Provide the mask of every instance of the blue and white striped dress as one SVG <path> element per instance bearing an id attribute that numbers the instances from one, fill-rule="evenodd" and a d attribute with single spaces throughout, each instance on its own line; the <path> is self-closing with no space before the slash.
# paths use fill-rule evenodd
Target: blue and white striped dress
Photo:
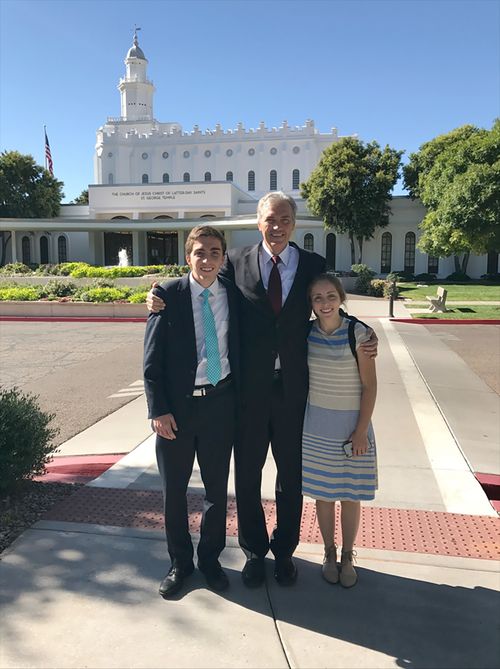
<path id="1" fill-rule="evenodd" d="M 341 446 L 356 427 L 359 413 L 361 393 L 361 383 L 356 362 L 352 354 L 348 339 L 348 321 L 344 318 L 339 328 L 329 335 L 320 330 L 317 320 L 313 325 L 308 340 L 309 392 L 304 421 L 302 448 L 302 491 L 304 495 L 323 501 L 361 501 L 374 499 L 377 482 L 376 444 L 371 423 L 369 429 L 369 449 L 365 455 L 347 458 Z M 356 323 L 354 332 L 357 346 L 369 338 L 366 327 L 360 323 Z"/>

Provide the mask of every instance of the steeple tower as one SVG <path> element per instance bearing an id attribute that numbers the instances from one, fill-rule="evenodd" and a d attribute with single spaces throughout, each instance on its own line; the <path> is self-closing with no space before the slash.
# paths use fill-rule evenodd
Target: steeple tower
<path id="1" fill-rule="evenodd" d="M 118 86 L 121 96 L 121 115 L 122 119 L 127 121 L 142 120 L 153 120 L 153 96 L 155 89 L 152 81 L 148 80 L 147 75 L 147 66 L 148 62 L 142 50 L 139 46 L 138 42 L 137 31 L 141 29 L 136 27 L 134 31 L 133 44 L 129 50 L 124 62 L 126 66 L 126 74 L 124 78 L 121 78 Z"/>

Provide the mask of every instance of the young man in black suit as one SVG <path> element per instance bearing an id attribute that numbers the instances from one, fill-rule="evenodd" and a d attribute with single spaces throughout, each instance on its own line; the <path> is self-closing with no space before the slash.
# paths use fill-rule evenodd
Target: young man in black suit
<path id="1" fill-rule="evenodd" d="M 273 191 L 262 197 L 258 204 L 257 218 L 262 240 L 254 246 L 229 250 L 221 275 L 229 279 L 238 288 L 241 359 L 241 410 L 235 445 L 235 478 L 238 513 L 239 543 L 248 558 L 242 572 L 243 583 L 249 587 L 258 587 L 265 579 L 265 557 L 270 549 L 275 556 L 274 577 L 280 585 L 292 585 L 297 579 L 297 570 L 292 556 L 299 542 L 302 507 L 301 480 L 301 446 L 303 418 L 308 390 L 307 345 L 311 307 L 308 296 L 308 286 L 315 277 L 325 271 L 325 259 L 320 255 L 303 250 L 289 240 L 295 228 L 296 204 L 293 198 L 279 191 Z M 275 491 L 277 523 L 270 539 L 268 534 L 261 499 L 262 472 L 270 443 L 277 470 Z M 148 298 L 148 309 L 161 309 L 165 305 L 150 291 Z M 364 346 L 366 352 L 372 356 L 377 347 L 375 336 L 373 344 Z"/>
<path id="2" fill-rule="evenodd" d="M 163 311 L 149 316 L 146 328 L 144 347 L 144 377 L 149 413 L 156 435 L 156 455 L 163 486 L 166 536 L 172 567 L 158 589 L 164 599 L 179 592 L 185 578 L 193 572 L 193 546 L 189 532 L 186 493 L 196 454 L 205 488 L 204 506 L 198 549 L 198 565 L 211 589 L 224 590 L 229 584 L 218 558 L 225 545 L 227 490 L 230 459 L 235 433 L 236 389 L 238 378 L 239 337 L 236 315 L 238 298 L 231 282 L 217 276 L 223 263 L 226 247 L 223 235 L 211 226 L 199 226 L 191 231 L 186 242 L 186 259 L 191 271 L 182 279 L 161 285 L 155 289 L 167 305 Z"/>

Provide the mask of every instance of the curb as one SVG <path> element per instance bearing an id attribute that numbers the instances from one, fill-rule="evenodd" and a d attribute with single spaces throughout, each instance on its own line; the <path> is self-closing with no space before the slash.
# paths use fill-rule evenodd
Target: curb
<path id="1" fill-rule="evenodd" d="M 390 321 L 395 322 L 422 324 L 426 325 L 431 324 L 437 324 L 442 325 L 451 324 L 455 325 L 458 324 L 463 325 L 469 324 L 500 325 L 500 320 L 496 319 L 449 319 L 427 318 L 390 318 Z"/>
<path id="2" fill-rule="evenodd" d="M 120 323 L 127 322 L 146 322 L 148 318 L 130 317 L 81 317 L 75 316 L 61 317 L 53 316 L 55 317 L 37 316 L 30 317 L 16 316 L 0 316 L 0 322 L 4 321 L 19 322 L 116 322 Z"/>

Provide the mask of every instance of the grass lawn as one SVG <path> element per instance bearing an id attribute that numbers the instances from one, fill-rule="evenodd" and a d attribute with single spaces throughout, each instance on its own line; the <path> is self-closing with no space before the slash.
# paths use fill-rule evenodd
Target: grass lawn
<path id="1" fill-rule="evenodd" d="M 438 319 L 458 319 L 463 320 L 472 319 L 495 320 L 500 320 L 500 306 L 474 306 L 469 307 L 455 306 L 445 313 L 434 313 L 430 312 L 422 313 L 413 313 L 412 318 Z"/>
<path id="2" fill-rule="evenodd" d="M 428 285 L 424 287 L 417 287 L 417 283 L 403 282 L 397 283 L 400 292 L 400 296 L 404 298 L 409 298 L 413 300 L 426 302 L 426 295 L 432 296 L 436 294 L 437 288 L 440 284 L 448 291 L 447 300 L 485 301 L 500 301 L 500 285 L 466 284 L 449 284 L 449 285 L 437 283 Z"/>

